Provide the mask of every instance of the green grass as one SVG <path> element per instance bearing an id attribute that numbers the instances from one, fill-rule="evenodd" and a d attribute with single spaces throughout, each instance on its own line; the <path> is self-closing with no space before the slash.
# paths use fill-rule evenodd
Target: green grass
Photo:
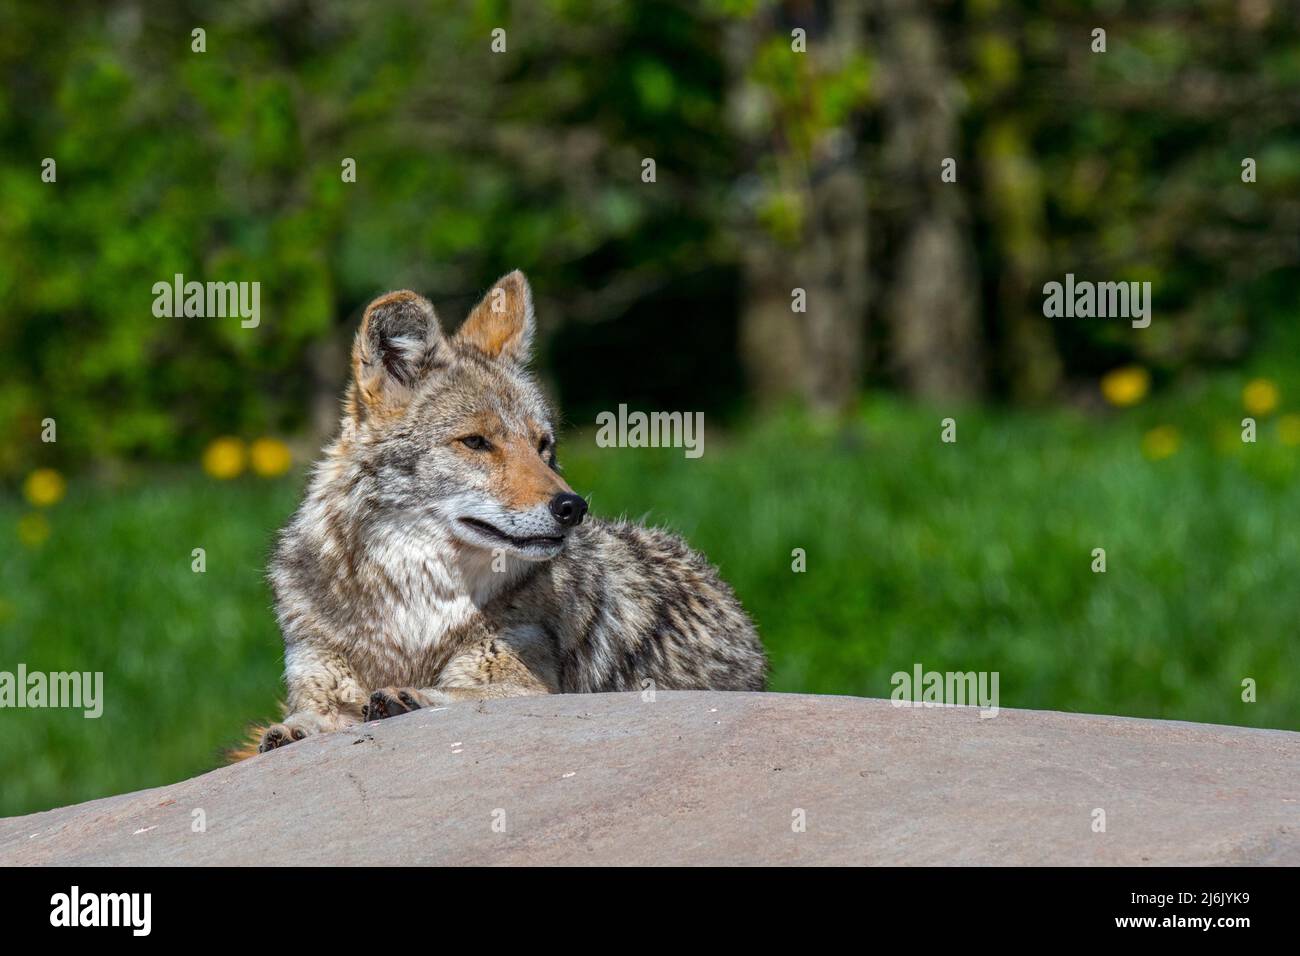
<path id="1" fill-rule="evenodd" d="M 687 460 L 679 450 L 597 450 L 589 433 L 569 436 L 564 450 L 568 477 L 602 515 L 626 514 L 677 529 L 721 567 L 755 618 L 773 662 L 773 690 L 888 697 L 892 672 L 913 668 L 999 671 L 1001 705 L 1300 729 L 1300 586 L 1298 448 L 1281 445 L 1274 424 L 1263 422 L 1258 445 L 1237 441 L 1236 392 L 1227 384 L 1166 408 L 1155 405 L 1101 419 L 1065 413 L 939 412 L 872 400 L 850 426 L 827 431 L 792 415 L 722 435 L 710 430 L 703 459 Z M 106 704 L 99 721 L 56 710 L 5 710 L 0 756 L 0 814 L 9 815 L 181 779 L 213 767 L 248 720 L 272 713 L 280 691 L 280 644 L 262 571 L 274 532 L 295 506 L 301 480 L 213 482 L 194 470 L 109 486 L 79 481 L 48 515 L 52 535 L 38 548 L 19 544 L 17 523 L 30 510 L 11 495 L 0 506 L 0 669 L 104 671 Z M 1170 458 L 1149 462 L 1140 451 L 1141 435 L 1165 415 L 1181 430 L 1181 449 Z M 950 413 L 958 420 L 957 444 L 939 442 L 939 420 Z M 1258 702 L 1242 703 L 1240 684 L 1248 676 L 1258 681 Z M 207 573 L 191 572 L 191 548 L 206 548 Z M 1106 548 L 1108 573 L 1089 570 L 1095 547 Z M 806 573 L 790 570 L 795 547 L 807 551 Z"/>

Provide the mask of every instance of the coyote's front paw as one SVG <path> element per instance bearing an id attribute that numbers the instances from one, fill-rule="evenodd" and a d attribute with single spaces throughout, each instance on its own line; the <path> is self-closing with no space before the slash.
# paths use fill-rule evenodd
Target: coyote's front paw
<path id="1" fill-rule="evenodd" d="M 398 715 L 435 704 L 428 694 L 417 689 L 406 687 L 388 687 L 372 692 L 367 705 L 363 706 L 363 720 L 378 720 Z"/>
<path id="2" fill-rule="evenodd" d="M 258 749 L 261 754 L 295 741 L 303 739 L 310 731 L 296 723 L 288 717 L 285 721 L 271 725 L 264 730 Z"/>

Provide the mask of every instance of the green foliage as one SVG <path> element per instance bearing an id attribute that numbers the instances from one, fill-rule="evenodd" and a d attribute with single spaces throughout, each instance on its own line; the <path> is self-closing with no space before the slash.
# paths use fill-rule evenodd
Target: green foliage
<path id="1" fill-rule="evenodd" d="M 975 14 L 978 52 L 965 85 L 976 97 L 964 120 L 968 128 L 1014 128 L 1018 141 L 985 136 L 975 156 L 984 171 L 1006 162 L 1007 149 L 1024 165 L 1020 174 L 1000 177 L 991 243 L 1016 251 L 1034 265 L 1026 312 L 1041 308 L 1041 281 L 1063 276 L 1152 281 L 1156 319 L 1147 335 L 1123 336 L 1103 322 L 1054 325 L 1053 334 L 1070 374 L 1090 376 L 1127 360 L 1143 361 L 1168 374 L 1245 358 L 1262 343 L 1265 326 L 1285 324 L 1293 306 L 1277 293 L 1280 276 L 1294 288 L 1293 211 L 1296 123 L 1288 103 L 1296 88 L 1291 67 L 1300 48 L 1300 19 L 1293 8 L 1251 8 L 1221 0 L 1190 7 L 1175 0 L 1151 0 L 1124 6 L 1049 2 L 1011 10 L 1004 5 Z M 1241 162 L 1248 156 L 1260 163 L 1258 182 L 1243 184 Z M 1091 52 L 1091 30 L 1107 28 L 1107 52 Z M 997 269 L 995 252 L 986 256 L 986 269 Z"/>
<path id="2" fill-rule="evenodd" d="M 171 782 L 218 766 L 223 748 L 238 742 L 247 722 L 276 714 L 275 702 L 281 693 L 282 647 L 263 573 L 273 531 L 291 512 L 297 491 L 292 481 L 216 483 L 193 470 L 183 475 L 162 476 L 121 488 L 74 482 L 67 499 L 49 513 L 50 536 L 34 549 L 18 545 L 17 523 L 28 510 L 7 499 L 0 507 L 0 644 L 4 650 L 3 669 L 13 673 L 20 661 L 30 670 L 104 672 L 103 715 L 93 720 L 72 709 L 5 710 L 6 739 L 0 746 L 0 772 L 5 780 L 0 816 Z M 194 547 L 206 549 L 206 573 L 191 570 Z"/>
<path id="3" fill-rule="evenodd" d="M 535 277 L 539 297 L 571 304 L 594 255 L 607 273 L 680 273 L 682 263 L 703 262 L 712 227 L 696 182 L 726 170 L 719 115 L 722 86 L 711 29 L 682 7 L 571 1 L 463 9 L 400 2 L 375 11 L 351 2 L 315 3 L 307 17 L 249 3 L 138 8 L 6 6 L 0 33 L 32 42 L 0 44 L 0 184 L 4 184 L 0 272 L 0 476 L 48 463 L 71 467 L 92 458 L 190 458 L 214 435 L 300 429 L 314 393 L 337 391 L 344 370 L 337 357 L 365 300 L 392 287 L 412 286 L 462 309 L 498 275 L 519 266 Z M 237 318 L 155 318 L 152 286 L 179 273 L 190 280 L 260 281 L 262 321 L 257 329 L 242 329 Z M 660 188 L 640 184 L 640 156 L 659 157 Z M 35 438 L 45 417 L 59 421 L 59 444 L 43 447 Z M 491 30 L 508 26 L 508 53 L 491 53 Z M 192 52 L 190 31 L 197 23 L 206 29 L 206 53 Z M 40 182 L 42 158 L 57 160 L 57 183 Z M 356 183 L 341 181 L 343 159 L 356 160 Z"/>
<path id="4" fill-rule="evenodd" d="M 10 4 L 0 5 L 0 245 L 0 477 L 44 463 L 72 469 L 93 460 L 191 458 L 214 435 L 294 431 L 339 388 L 347 336 L 365 300 L 404 285 L 435 295 L 451 322 L 496 275 L 520 266 L 536 281 L 545 342 L 571 328 L 618 322 L 674 285 L 735 272 L 756 238 L 740 226 L 752 218 L 786 255 L 812 241 L 809 185 L 836 163 L 853 161 L 868 187 L 870 376 L 888 382 L 894 358 L 886 314 L 901 239 L 932 203 L 938 144 L 911 143 L 922 155 L 885 156 L 896 118 L 924 111 L 953 116 L 959 179 L 948 191 L 975 249 L 992 395 L 1057 399 L 1071 382 L 1137 359 L 1170 381 L 1186 370 L 1244 360 L 1294 309 L 1295 188 L 1300 181 L 1300 136 L 1294 118 L 1300 22 L 1291 8 L 1210 0 L 1195 17 L 1177 0 L 1130 4 L 961 2 L 925 9 L 936 49 L 917 46 L 915 69 L 941 69 L 923 102 L 898 101 L 898 64 L 889 61 L 898 11 L 732 0 L 699 3 L 586 0 L 448 5 L 325 0 L 306 10 L 242 2 L 132 6 Z M 1157 319 L 1147 334 L 1128 337 L 1106 322 L 1046 323 L 1038 289 L 1069 271 L 1095 279 L 1152 279 Z M 155 319 L 152 286 L 174 276 L 260 282 L 264 322 L 252 331 L 229 319 Z M 728 303 L 702 305 L 690 319 L 732 330 L 752 291 L 737 283 Z M 59 421 L 57 446 L 35 440 L 44 417 Z M 638 177 L 642 158 L 655 157 L 660 179 L 650 187 Z M 1090 52 L 1092 28 L 1108 29 L 1107 53 Z M 58 160 L 58 183 L 39 181 L 43 158 Z M 1257 159 L 1258 183 L 1240 182 L 1240 161 Z M 1037 334 L 1029 362 L 1016 359 L 1026 329 Z M 491 53 L 491 31 L 507 29 L 507 53 Z M 791 28 L 807 30 L 807 53 L 791 50 Z M 206 53 L 190 50 L 194 26 L 206 29 Z M 341 182 L 343 159 L 357 161 L 357 182 Z M 701 355 L 690 377 L 708 376 L 713 358 Z M 612 356 L 584 352 L 587 367 Z"/>

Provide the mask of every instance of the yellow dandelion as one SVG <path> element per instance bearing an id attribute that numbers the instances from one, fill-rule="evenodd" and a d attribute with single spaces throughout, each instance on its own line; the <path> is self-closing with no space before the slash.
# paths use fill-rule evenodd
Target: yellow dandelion
<path id="1" fill-rule="evenodd" d="M 1152 461 L 1156 461 L 1173 456 L 1180 448 L 1180 436 L 1178 431 L 1173 425 L 1162 425 L 1147 431 L 1142 440 L 1142 450 L 1144 455 Z"/>
<path id="2" fill-rule="evenodd" d="M 1282 444 L 1290 446 L 1300 445 L 1300 414 L 1290 413 L 1280 417 L 1278 421 L 1278 437 Z"/>
<path id="3" fill-rule="evenodd" d="M 291 466 L 292 462 L 291 452 L 285 443 L 275 438 L 260 438 L 252 443 L 249 454 L 252 470 L 260 476 L 271 478 L 285 474 Z"/>
<path id="4" fill-rule="evenodd" d="M 29 503 L 36 507 L 49 507 L 61 500 L 64 496 L 66 489 L 65 479 L 57 470 L 43 467 L 32 472 L 26 479 L 23 486 L 24 495 Z"/>
<path id="5" fill-rule="evenodd" d="M 1100 388 L 1106 401 L 1117 407 L 1126 407 L 1138 403 L 1147 395 L 1150 385 L 1150 375 L 1147 369 L 1139 366 L 1127 366 L 1110 371 L 1101 379 Z"/>
<path id="6" fill-rule="evenodd" d="M 203 453 L 202 460 L 202 467 L 212 477 L 223 480 L 233 479 L 243 472 L 246 464 L 246 451 L 244 443 L 240 439 L 231 437 L 222 437 L 211 442 Z"/>
<path id="7" fill-rule="evenodd" d="M 50 526 L 43 513 L 35 512 L 24 515 L 17 524 L 17 531 L 19 539 L 24 546 L 34 549 L 38 547 L 46 541 L 50 534 Z"/>
<path id="8" fill-rule="evenodd" d="M 1270 380 L 1262 378 L 1257 378 L 1248 382 L 1243 390 L 1242 399 L 1246 411 L 1252 415 L 1259 416 L 1267 415 L 1275 410 L 1280 402 L 1280 393 L 1275 383 Z"/>

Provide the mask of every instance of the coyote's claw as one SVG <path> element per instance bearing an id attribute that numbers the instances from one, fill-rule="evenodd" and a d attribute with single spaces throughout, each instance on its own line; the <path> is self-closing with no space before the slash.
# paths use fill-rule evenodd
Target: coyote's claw
<path id="1" fill-rule="evenodd" d="M 267 728 L 263 733 L 258 749 L 259 753 L 263 753 L 302 739 L 308 734 L 300 728 L 290 727 L 283 723 L 277 723 Z"/>
<path id="2" fill-rule="evenodd" d="M 430 702 L 419 690 L 412 688 L 389 687 L 372 692 L 368 704 L 363 707 L 363 716 L 366 721 L 384 719 L 428 706 Z"/>

